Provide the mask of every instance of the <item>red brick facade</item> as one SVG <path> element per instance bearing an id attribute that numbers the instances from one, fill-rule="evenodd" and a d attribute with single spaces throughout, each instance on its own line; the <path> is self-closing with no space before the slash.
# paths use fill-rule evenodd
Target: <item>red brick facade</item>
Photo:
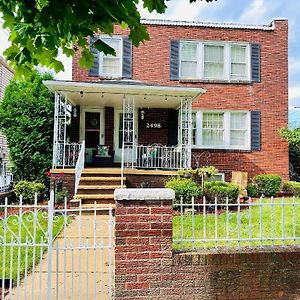
<path id="1" fill-rule="evenodd" d="M 273 300 L 278 299 L 293 300 L 299 299 L 300 295 L 299 283 L 300 279 L 300 255 L 299 248 L 282 248 L 258 249 L 242 251 L 202 253 L 192 252 L 178 252 L 172 251 L 172 216 L 173 212 L 171 200 L 136 200 L 117 200 L 116 204 L 115 217 L 116 224 L 115 231 L 116 244 L 115 251 L 115 300 L 148 300 L 157 299 L 170 300 L 189 300 L 193 299 L 202 300 L 231 300 L 238 299 Z"/>
<path id="2" fill-rule="evenodd" d="M 249 171 L 249 178 L 259 173 L 276 173 L 288 179 L 288 144 L 279 137 L 278 130 L 283 127 L 287 126 L 288 118 L 288 26 L 287 20 L 276 20 L 274 30 L 248 29 L 233 29 L 202 27 L 169 26 L 161 25 L 147 25 L 151 39 L 133 50 L 133 79 L 149 83 L 180 86 L 199 87 L 203 88 L 208 92 L 193 102 L 193 109 L 226 110 L 257 110 L 261 112 L 261 151 L 248 151 L 216 150 L 210 151 L 209 160 L 206 154 L 199 158 L 200 163 L 204 163 L 203 158 L 207 159 L 205 163 L 212 164 L 229 175 L 232 170 Z M 170 59 L 170 41 L 180 39 L 234 41 L 257 43 L 261 44 L 261 83 L 235 83 L 199 81 L 195 82 L 172 81 L 169 77 Z M 88 71 L 79 68 L 78 61 L 79 53 L 77 53 L 73 62 L 73 80 L 100 80 L 96 77 L 88 77 Z M 116 28 L 116 34 L 127 35 L 126 31 Z M 194 150 L 194 161 L 203 150 Z"/>

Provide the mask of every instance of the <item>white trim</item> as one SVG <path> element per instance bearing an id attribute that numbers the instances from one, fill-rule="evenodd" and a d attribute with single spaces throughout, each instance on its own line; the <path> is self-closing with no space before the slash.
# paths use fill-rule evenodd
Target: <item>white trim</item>
<path id="1" fill-rule="evenodd" d="M 251 122 L 250 111 L 240 110 L 193 110 L 193 112 L 196 112 L 196 128 L 197 126 L 196 135 L 196 139 L 197 145 L 192 145 L 192 149 L 209 149 L 232 150 L 247 150 L 245 151 L 251 150 Z M 203 145 L 202 128 L 203 113 L 224 113 L 224 145 Z M 247 137 L 247 143 L 245 147 L 239 146 L 231 146 L 230 143 L 230 120 L 231 114 L 235 113 L 246 113 Z"/>
<path id="2" fill-rule="evenodd" d="M 284 21 L 289 20 L 286 18 L 275 18 L 271 20 L 269 24 L 265 25 L 240 24 L 228 23 L 205 22 L 193 21 L 178 21 L 172 20 L 150 19 L 141 19 L 141 23 L 145 25 L 154 25 L 171 26 L 175 26 L 198 27 L 220 28 L 229 29 L 240 29 L 253 30 L 274 31 L 275 29 L 275 21 Z"/>
<path id="3" fill-rule="evenodd" d="M 108 77 L 115 78 L 122 77 L 122 73 L 123 57 L 123 37 L 118 35 L 108 36 L 110 35 L 101 35 L 98 37 L 102 40 L 118 40 L 120 49 L 119 50 L 120 55 L 119 58 L 120 62 L 119 63 L 120 70 L 119 74 L 104 74 L 103 71 L 103 60 L 104 56 L 106 56 L 103 52 L 99 52 L 99 76 L 105 77 L 108 78 Z"/>
<path id="4" fill-rule="evenodd" d="M 81 143 L 84 139 L 85 141 L 85 112 L 99 112 L 100 114 L 100 133 L 99 142 L 103 144 L 105 140 L 105 109 L 101 107 L 87 106 L 81 106 L 80 109 L 80 141 Z"/>
<path id="5" fill-rule="evenodd" d="M 114 133 L 113 140 L 113 147 L 115 152 L 115 156 L 114 161 L 117 162 L 121 162 L 122 152 L 122 144 L 120 149 L 118 146 L 119 140 L 119 114 L 124 112 L 123 111 L 122 109 L 114 109 L 114 126 L 113 135 Z M 134 119 L 135 117 L 134 124 L 134 144 L 137 145 L 138 145 L 138 125 L 139 121 L 138 108 L 134 108 Z"/>
<path id="6" fill-rule="evenodd" d="M 179 80 L 205 80 L 209 81 L 212 80 L 221 81 L 225 80 L 230 82 L 245 81 L 247 82 L 251 80 L 251 67 L 250 46 L 249 42 L 222 41 L 200 40 L 187 40 L 183 39 L 185 40 L 180 40 L 179 63 Z M 204 52 L 205 46 L 220 46 L 224 48 L 223 57 L 223 76 L 218 78 L 210 77 L 205 77 L 205 67 Z M 181 75 L 181 48 L 184 43 L 193 43 L 197 44 L 197 68 L 196 77 L 189 76 L 183 77 Z M 239 79 L 237 78 L 231 80 L 231 47 L 233 45 L 246 47 L 246 61 L 247 77 Z"/>

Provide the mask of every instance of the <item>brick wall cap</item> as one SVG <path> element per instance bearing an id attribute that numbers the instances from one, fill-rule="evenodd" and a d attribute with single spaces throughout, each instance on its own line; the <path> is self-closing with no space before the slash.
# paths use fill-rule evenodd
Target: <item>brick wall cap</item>
<path id="1" fill-rule="evenodd" d="M 172 189 L 162 188 L 128 188 L 124 189 L 116 189 L 114 192 L 114 199 L 118 201 L 123 200 L 142 200 L 140 201 L 147 200 L 173 200 L 175 197 L 175 193 Z"/>

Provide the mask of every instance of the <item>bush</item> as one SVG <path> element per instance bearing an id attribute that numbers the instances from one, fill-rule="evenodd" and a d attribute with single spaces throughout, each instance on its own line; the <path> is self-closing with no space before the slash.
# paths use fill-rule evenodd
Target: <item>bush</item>
<path id="1" fill-rule="evenodd" d="M 300 196 L 300 182 L 292 181 L 288 181 L 284 183 L 282 189 L 283 192 L 290 194 L 294 196 Z"/>
<path id="2" fill-rule="evenodd" d="M 67 191 L 64 187 L 63 189 L 55 194 L 55 203 L 57 204 L 61 204 L 65 202 L 65 198 L 68 198 L 69 194 L 68 189 Z"/>
<path id="3" fill-rule="evenodd" d="M 281 178 L 279 175 L 271 174 L 260 174 L 262 175 L 258 175 L 253 178 L 253 183 L 255 186 L 257 190 L 259 195 L 270 196 L 274 196 L 280 191 L 281 183 Z"/>
<path id="4" fill-rule="evenodd" d="M 173 189 L 175 192 L 175 203 L 180 203 L 181 196 L 183 198 L 183 202 L 186 203 L 191 203 L 191 200 L 193 196 L 196 200 L 197 198 L 202 196 L 202 192 L 200 187 L 199 186 L 193 179 L 189 179 L 185 178 L 175 177 L 176 178 L 172 178 L 166 182 L 165 187 L 168 188 Z"/>
<path id="5" fill-rule="evenodd" d="M 247 185 L 247 191 L 248 197 L 259 197 L 259 194 L 255 185 L 251 183 Z"/>
<path id="6" fill-rule="evenodd" d="M 25 181 L 20 181 L 15 185 L 14 190 L 15 193 L 18 198 L 22 195 L 23 197 L 23 202 L 28 203 L 34 203 L 35 194 L 37 194 L 37 197 L 39 201 L 45 192 L 46 188 L 44 184 L 36 181 L 31 182 L 27 181 L 23 180 Z"/>
<path id="7" fill-rule="evenodd" d="M 214 203 L 215 199 L 216 197 L 219 204 L 225 204 L 226 202 L 227 197 L 228 199 L 228 203 L 236 203 L 237 200 L 239 196 L 240 189 L 238 185 L 236 184 L 218 181 L 213 181 L 215 182 L 205 182 L 204 187 L 204 193 L 208 202 L 213 203 Z"/>

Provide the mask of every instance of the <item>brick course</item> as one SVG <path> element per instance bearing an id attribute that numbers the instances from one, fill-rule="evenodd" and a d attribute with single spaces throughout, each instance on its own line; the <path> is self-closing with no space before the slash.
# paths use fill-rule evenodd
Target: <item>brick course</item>
<path id="1" fill-rule="evenodd" d="M 238 299 L 271 300 L 279 299 L 290 300 L 300 299 L 300 253 L 299 248 L 271 248 L 247 250 L 243 252 L 213 252 L 209 253 L 181 252 L 172 251 L 172 204 L 170 200 L 162 201 L 120 200 L 116 202 L 115 219 L 116 223 L 115 234 L 116 239 L 115 258 L 115 300 L 148 300 L 157 299 L 169 300 L 183 299 L 190 300 L 194 299 L 201 300 L 234 300 Z"/>
<path id="2" fill-rule="evenodd" d="M 287 180 L 288 176 L 288 144 L 279 137 L 278 130 L 283 127 L 287 126 L 288 118 L 288 21 L 278 19 L 275 23 L 275 30 L 270 31 L 241 29 L 231 29 L 195 27 L 147 25 L 151 39 L 133 50 L 133 79 L 146 82 L 166 85 L 200 87 L 207 90 L 206 94 L 195 100 L 193 105 L 193 109 L 248 110 L 261 110 L 261 151 L 211 151 L 211 162 L 222 171 L 226 171 L 228 177 L 231 170 L 247 170 L 251 177 L 259 173 L 277 173 Z M 230 41 L 253 42 L 261 44 L 261 83 L 234 83 L 199 81 L 195 82 L 169 81 L 169 53 L 170 41 L 177 39 L 214 40 Z M 79 52 L 77 52 L 73 61 L 73 80 L 100 80 L 96 77 L 88 77 L 87 71 L 79 68 L 78 62 Z M 126 35 L 129 33 L 116 26 L 115 33 Z M 203 150 L 195 150 L 198 154 Z"/>

